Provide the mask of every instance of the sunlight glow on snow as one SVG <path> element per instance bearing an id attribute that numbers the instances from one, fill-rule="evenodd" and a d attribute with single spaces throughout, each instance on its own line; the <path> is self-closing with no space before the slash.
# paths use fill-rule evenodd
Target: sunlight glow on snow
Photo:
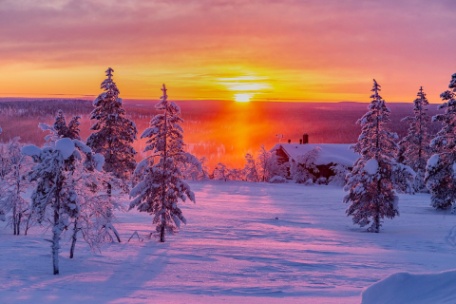
<path id="1" fill-rule="evenodd" d="M 307 186 L 293 183 L 281 184 L 207 181 L 190 183 L 198 199 L 197 204 L 182 204 L 189 223 L 166 243 L 157 245 L 155 235 L 150 240 L 151 224 L 149 215 L 133 210 L 129 212 L 116 211 L 116 226 L 125 242 L 103 244 L 100 252 L 93 253 L 88 245 L 83 242 L 77 245 L 76 260 L 62 259 L 62 275 L 50 276 L 49 245 L 43 238 L 43 227 L 35 226 L 27 237 L 13 236 L 8 229 L 0 229 L 2 257 L 0 261 L 0 268 L 5 275 L 0 276 L 2 303 L 47 303 L 52 302 L 83 303 L 180 303 L 184 297 L 188 303 L 290 303 L 360 303 L 360 294 L 364 288 L 394 273 L 417 273 L 440 272 L 455 268 L 454 249 L 448 242 L 454 243 L 454 235 L 442 239 L 442 231 L 453 231 L 454 222 L 451 217 L 441 217 L 429 212 L 429 194 L 400 195 L 401 209 L 401 220 L 388 221 L 383 232 L 374 236 L 363 228 L 353 227 L 351 219 L 343 215 L 347 205 L 342 204 L 344 193 L 341 187 L 321 185 Z M 444 276 L 428 277 L 399 274 L 400 281 L 387 279 L 389 293 L 374 287 L 369 293 L 375 297 L 380 293 L 392 300 L 380 303 L 418 303 L 403 295 L 415 296 L 420 289 L 428 292 L 420 303 L 441 303 L 443 293 L 453 301 L 451 283 L 455 277 L 449 273 Z M 429 287 L 437 280 L 444 283 L 433 293 L 429 293 Z M 124 206 L 129 200 L 127 194 L 119 194 L 119 203 Z M 62 257 L 66 254 L 69 244 L 66 240 L 62 245 Z M 127 241 L 135 231 L 139 236 Z M 254 103 L 242 105 L 250 108 Z"/>

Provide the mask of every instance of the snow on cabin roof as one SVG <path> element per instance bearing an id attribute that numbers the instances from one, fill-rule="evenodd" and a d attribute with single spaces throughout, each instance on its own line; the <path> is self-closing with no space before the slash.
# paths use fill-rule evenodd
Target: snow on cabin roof
<path id="1" fill-rule="evenodd" d="M 277 144 L 270 150 L 273 151 L 277 150 L 281 147 L 291 160 L 297 161 L 299 157 L 304 155 L 309 152 L 315 148 L 319 147 L 321 149 L 317 158 L 316 165 L 321 165 L 325 164 L 334 163 L 341 164 L 347 166 L 352 166 L 359 157 L 359 154 L 355 152 L 350 148 L 354 144 L 293 144 Z"/>

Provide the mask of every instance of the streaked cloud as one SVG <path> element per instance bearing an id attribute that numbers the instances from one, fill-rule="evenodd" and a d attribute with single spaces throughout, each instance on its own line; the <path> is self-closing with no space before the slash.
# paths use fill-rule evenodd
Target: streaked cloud
<path id="1" fill-rule="evenodd" d="M 448 0 L 435 1 L 413 0 L 394 1 L 316 0 L 258 0 L 232 1 L 196 0 L 152 1 L 130 0 L 0 0 L 0 65 L 4 71 L 15 74 L 10 77 L 3 76 L 0 81 L 14 86 L 11 81 L 40 74 L 29 71 L 44 71 L 42 75 L 68 74 L 64 79 L 71 79 L 70 74 L 75 73 L 82 82 L 98 80 L 107 66 L 115 66 L 118 80 L 126 85 L 122 91 L 129 96 L 143 96 L 148 92 L 138 85 L 152 85 L 166 81 L 175 82 L 180 89 L 177 94 L 183 98 L 199 98 L 195 94 L 215 90 L 215 97 L 230 97 L 217 89 L 217 76 L 203 77 L 196 75 L 211 75 L 222 74 L 234 77 L 256 74 L 276 80 L 269 98 L 295 94 L 296 99 L 338 99 L 337 92 L 346 97 L 356 99 L 369 88 L 371 79 L 376 77 L 393 100 L 413 99 L 415 92 L 420 85 L 427 87 L 431 100 L 446 84 L 452 71 L 454 24 L 455 3 Z M 77 88 L 85 87 L 83 94 L 92 94 L 92 86 L 87 83 Z M 52 91 L 51 84 L 42 84 Z M 248 85 L 247 80 L 239 85 Z M 31 93 L 40 91 L 36 87 Z"/>

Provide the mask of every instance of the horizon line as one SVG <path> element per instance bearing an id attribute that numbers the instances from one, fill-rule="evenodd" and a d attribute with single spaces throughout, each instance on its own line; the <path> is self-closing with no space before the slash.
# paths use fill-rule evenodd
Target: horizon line
<path id="1" fill-rule="evenodd" d="M 18 100 L 87 100 L 89 101 L 94 99 L 99 95 L 93 95 L 85 94 L 81 95 L 71 94 L 43 94 L 42 93 L 43 97 L 37 96 L 0 96 L 0 101 L 5 100 L 11 99 Z M 324 103 L 328 104 L 347 103 L 352 103 L 367 104 L 371 102 L 367 100 L 365 101 L 359 101 L 341 100 L 337 101 L 319 100 L 307 100 L 286 98 L 282 99 L 278 99 L 274 98 L 275 99 L 252 100 L 248 103 Z M 172 101 L 181 102 L 197 102 L 202 101 L 227 102 L 238 103 L 234 101 L 229 99 L 227 99 L 194 98 L 196 99 L 171 99 Z M 155 102 L 161 100 L 157 98 L 158 99 L 120 97 L 123 101 L 132 101 Z M 386 103 L 402 103 L 406 104 L 408 103 L 413 104 L 413 102 L 401 101 L 386 101 Z M 430 104 L 439 104 L 441 103 L 436 103 L 430 102 Z"/>

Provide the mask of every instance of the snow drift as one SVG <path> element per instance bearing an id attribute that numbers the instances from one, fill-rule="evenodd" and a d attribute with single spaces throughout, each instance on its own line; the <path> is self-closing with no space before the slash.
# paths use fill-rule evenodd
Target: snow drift
<path id="1" fill-rule="evenodd" d="M 412 303 L 416 304 L 441 303 L 456 303 L 456 296 L 454 283 L 456 280 L 456 270 L 431 274 L 412 274 L 404 272 L 394 274 L 367 288 L 362 295 L 362 304 L 377 304 L 386 303 L 393 304 Z"/>

